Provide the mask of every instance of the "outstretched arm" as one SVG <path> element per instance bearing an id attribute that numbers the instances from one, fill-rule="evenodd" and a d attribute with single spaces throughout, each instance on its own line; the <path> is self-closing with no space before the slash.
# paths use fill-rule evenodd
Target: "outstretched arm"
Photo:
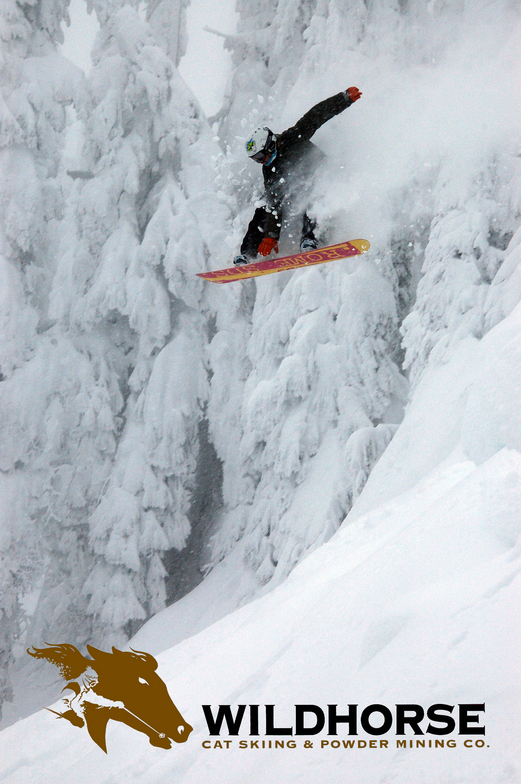
<path id="1" fill-rule="evenodd" d="M 318 103 L 313 107 L 293 126 L 281 134 L 280 140 L 290 144 L 299 141 L 309 140 L 313 135 L 323 124 L 349 107 L 352 103 L 360 98 L 362 93 L 355 87 L 351 87 L 344 91 L 339 93 Z"/>

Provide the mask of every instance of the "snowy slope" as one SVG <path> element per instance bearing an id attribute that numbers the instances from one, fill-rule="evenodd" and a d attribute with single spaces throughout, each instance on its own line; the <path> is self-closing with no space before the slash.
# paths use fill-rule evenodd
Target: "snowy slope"
<path id="1" fill-rule="evenodd" d="M 521 348 L 519 307 L 484 338 L 453 358 L 449 367 L 439 368 L 418 392 L 393 444 L 395 463 L 405 467 L 404 473 L 381 472 L 378 498 L 370 484 L 339 532 L 294 570 L 282 586 L 158 657 L 161 672 L 179 709 L 196 728 L 187 745 L 167 751 L 155 750 L 129 729 L 109 725 L 107 757 L 99 751 L 85 734 L 42 711 L 0 733 L 2 776 L 11 783 L 71 781 L 201 782 L 279 782 L 357 781 L 490 784 L 521 781 L 520 729 L 518 720 L 521 674 L 518 662 L 519 632 L 521 461 L 515 402 L 501 409 L 487 439 L 475 439 L 478 413 L 499 376 L 506 392 L 517 388 L 519 364 L 508 362 Z M 409 703 L 485 703 L 486 747 L 465 749 L 459 736 L 453 749 L 395 749 L 393 735 L 388 750 L 319 748 L 326 734 L 310 737 L 314 748 L 286 749 L 240 750 L 236 739 L 229 749 L 204 749 L 201 745 L 208 737 L 200 705 L 276 704 L 280 726 L 291 724 L 293 704 L 338 704 Z M 418 427 L 418 419 L 427 420 L 434 395 L 442 411 L 452 411 L 430 442 L 431 453 L 414 478 L 411 473 L 419 450 L 430 443 Z M 445 383 L 447 371 L 466 382 L 466 394 L 455 404 L 462 387 Z M 487 456 L 487 448 L 503 439 L 508 442 Z M 473 448 L 476 462 L 463 457 Z M 362 514 L 364 501 L 374 509 Z M 514 424 L 507 432 L 503 425 L 508 420 Z M 143 631 L 139 644 L 148 643 Z"/>

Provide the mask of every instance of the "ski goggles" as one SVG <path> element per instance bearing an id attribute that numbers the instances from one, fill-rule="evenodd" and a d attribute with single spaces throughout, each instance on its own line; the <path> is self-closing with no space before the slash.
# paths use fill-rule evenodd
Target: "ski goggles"
<path id="1" fill-rule="evenodd" d="M 253 160 L 260 163 L 264 163 L 267 159 L 268 160 L 271 154 L 265 147 L 264 149 L 253 155 L 251 158 Z"/>

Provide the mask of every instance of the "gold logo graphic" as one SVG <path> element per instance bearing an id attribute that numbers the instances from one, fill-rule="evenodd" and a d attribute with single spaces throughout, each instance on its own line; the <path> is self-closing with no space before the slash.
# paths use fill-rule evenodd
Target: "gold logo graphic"
<path id="1" fill-rule="evenodd" d="M 72 696 L 63 699 L 66 708 L 64 712 L 50 711 L 78 727 L 86 725 L 91 739 L 106 753 L 106 727 L 109 719 L 119 721 L 148 736 L 151 745 L 167 749 L 171 748 L 171 740 L 180 743 L 186 742 L 193 728 L 185 721 L 171 699 L 166 686 L 156 672 L 158 663 L 150 654 L 138 651 L 123 652 L 113 647 L 111 653 L 86 645 L 92 659 L 84 657 L 75 646 L 68 644 L 50 645 L 46 643 L 48 647 L 27 649 L 27 653 L 37 659 L 45 659 L 59 668 L 62 678 L 69 682 L 62 691 L 69 690 L 73 692 Z"/>

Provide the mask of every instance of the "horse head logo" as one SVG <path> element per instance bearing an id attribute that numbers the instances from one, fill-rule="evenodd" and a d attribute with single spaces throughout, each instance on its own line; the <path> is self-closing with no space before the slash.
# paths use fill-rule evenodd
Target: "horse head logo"
<path id="1" fill-rule="evenodd" d="M 64 698 L 66 710 L 56 716 L 64 718 L 80 728 L 86 725 L 92 740 L 106 753 L 106 727 L 109 719 L 123 722 L 134 729 L 147 735 L 152 745 L 167 749 L 171 748 L 171 740 L 180 743 L 185 743 L 193 729 L 183 718 L 169 696 L 167 687 L 156 672 L 158 663 L 150 654 L 138 651 L 123 652 L 113 647 L 111 654 L 86 645 L 92 659 L 85 658 L 77 648 L 70 644 L 50 645 L 46 648 L 35 648 L 26 650 L 34 658 L 45 659 L 58 667 L 64 680 L 69 681 L 62 691 L 71 690 L 72 696 Z"/>

